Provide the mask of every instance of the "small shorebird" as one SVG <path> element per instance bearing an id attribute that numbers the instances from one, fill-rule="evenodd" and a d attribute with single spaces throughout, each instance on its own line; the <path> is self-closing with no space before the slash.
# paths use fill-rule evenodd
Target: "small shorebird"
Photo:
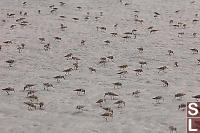
<path id="1" fill-rule="evenodd" d="M 121 108 L 122 106 L 121 107 L 122 103 L 125 107 L 125 102 L 123 100 L 119 100 L 116 102 L 114 102 L 114 104 L 118 104 L 118 108 Z"/>
<path id="2" fill-rule="evenodd" d="M 126 3 L 123 5 L 127 6 L 131 4 L 130 3 Z"/>
<path id="3" fill-rule="evenodd" d="M 56 6 L 54 5 L 50 5 L 49 8 L 54 8 Z"/>
<path id="4" fill-rule="evenodd" d="M 81 45 L 85 45 L 86 40 L 82 40 L 81 43 Z"/>
<path id="5" fill-rule="evenodd" d="M 153 26 L 151 26 L 146 29 L 150 30 L 153 29 Z"/>
<path id="6" fill-rule="evenodd" d="M 120 87 L 122 88 L 122 83 L 118 82 L 114 82 L 116 83 L 113 83 L 115 89 L 115 85 L 117 88 Z"/>
<path id="7" fill-rule="evenodd" d="M 22 43 L 21 44 L 22 49 L 24 49 L 25 45 L 26 44 Z"/>
<path id="8" fill-rule="evenodd" d="M 65 77 L 60 75 L 54 77 L 52 77 L 56 79 L 59 84 L 60 80 L 61 79 L 65 79 Z"/>
<path id="9" fill-rule="evenodd" d="M 198 63 L 199 65 L 200 63 L 200 59 L 197 59 Z"/>
<path id="10" fill-rule="evenodd" d="M 160 71 L 158 72 L 159 74 L 161 70 L 162 71 L 164 72 L 165 68 L 166 70 L 167 68 L 168 67 L 164 66 L 162 67 L 156 68 Z"/>
<path id="11" fill-rule="evenodd" d="M 164 100 L 163 96 L 157 96 L 151 99 L 155 99 L 157 104 L 160 104 L 160 100 L 163 99 L 164 102 Z"/>
<path id="12" fill-rule="evenodd" d="M 45 41 L 45 38 L 40 38 L 38 39 L 42 42 L 41 43 Z"/>
<path id="13" fill-rule="evenodd" d="M 179 28 L 179 25 L 178 24 L 174 24 L 173 27 L 178 28 Z"/>
<path id="14" fill-rule="evenodd" d="M 133 34 L 136 34 L 136 31 L 138 30 L 134 29 L 132 31 Z"/>
<path id="15" fill-rule="evenodd" d="M 27 88 L 30 89 L 37 84 L 26 84 L 24 87 L 24 92 Z"/>
<path id="16" fill-rule="evenodd" d="M 183 28 L 185 29 L 187 25 L 185 24 L 183 24 Z"/>
<path id="17" fill-rule="evenodd" d="M 132 35 L 134 33 L 132 32 L 126 32 L 123 34 L 128 35 Z"/>
<path id="18" fill-rule="evenodd" d="M 80 19 L 78 18 L 72 18 L 73 20 L 78 21 Z"/>
<path id="19" fill-rule="evenodd" d="M 12 65 L 15 61 L 11 59 L 6 61 L 9 65 L 11 68 L 12 66 Z"/>
<path id="20" fill-rule="evenodd" d="M 17 49 L 20 54 L 22 50 L 22 47 L 20 46 L 18 46 Z"/>
<path id="21" fill-rule="evenodd" d="M 70 53 L 65 56 L 63 56 L 68 58 L 68 59 L 72 57 L 72 53 Z"/>
<path id="22" fill-rule="evenodd" d="M 39 109 L 41 110 L 45 110 L 41 107 L 44 107 L 44 102 L 40 102 L 36 104 L 38 104 L 39 105 Z"/>
<path id="23" fill-rule="evenodd" d="M 75 60 L 76 62 L 77 64 L 80 59 L 81 58 L 76 57 L 73 57 L 72 55 L 72 60 Z"/>
<path id="24" fill-rule="evenodd" d="M 112 56 L 108 56 L 107 58 L 111 60 L 111 61 L 115 58 Z"/>
<path id="25" fill-rule="evenodd" d="M 109 33 L 113 36 L 115 36 L 119 35 L 115 32 Z"/>
<path id="26" fill-rule="evenodd" d="M 179 62 L 175 62 L 174 64 L 177 68 L 179 66 L 178 63 Z"/>
<path id="27" fill-rule="evenodd" d="M 12 91 L 15 92 L 15 89 L 10 87 L 6 88 L 1 90 L 6 91 L 7 94 L 10 95 L 10 93 L 8 93 Z"/>
<path id="28" fill-rule="evenodd" d="M 52 13 L 56 12 L 57 9 L 55 8 L 50 11 Z"/>
<path id="29" fill-rule="evenodd" d="M 102 60 L 98 62 L 100 63 L 98 64 L 103 64 L 104 68 L 106 66 L 104 65 L 108 62 L 106 60 Z"/>
<path id="30" fill-rule="evenodd" d="M 46 51 L 50 50 L 50 43 L 49 43 L 45 45 L 44 46 L 44 50 Z"/>
<path id="31" fill-rule="evenodd" d="M 136 19 L 135 18 L 135 22 L 139 22 L 141 25 L 144 21 L 145 20 Z"/>
<path id="32" fill-rule="evenodd" d="M 172 20 L 170 20 L 169 23 L 171 24 L 175 21 Z"/>
<path id="33" fill-rule="evenodd" d="M 12 41 L 8 40 L 9 41 L 5 41 L 2 43 L 8 44 L 12 44 Z"/>
<path id="34" fill-rule="evenodd" d="M 79 6 L 75 8 L 78 8 L 79 10 L 83 8 Z"/>
<path id="35" fill-rule="evenodd" d="M 28 90 L 27 96 L 31 95 L 35 95 L 33 94 L 38 91 L 35 90 Z"/>
<path id="36" fill-rule="evenodd" d="M 100 115 L 103 116 L 106 120 L 107 122 L 108 118 L 109 117 L 113 117 L 113 114 L 111 113 L 105 113 Z"/>
<path id="37" fill-rule="evenodd" d="M 48 83 L 44 83 L 43 82 L 44 90 L 47 89 L 47 92 L 49 87 L 53 87 L 54 88 L 52 84 Z"/>
<path id="38" fill-rule="evenodd" d="M 200 99 L 200 95 L 195 95 L 197 96 L 192 96 L 192 98 L 194 98 L 198 101 Z"/>
<path id="39" fill-rule="evenodd" d="M 101 57 L 100 60 L 102 61 L 106 61 L 106 57 Z"/>
<path id="40" fill-rule="evenodd" d="M 136 48 L 140 51 L 138 52 L 143 52 L 144 49 L 141 47 L 140 48 Z"/>
<path id="41" fill-rule="evenodd" d="M 134 97 L 139 97 L 140 92 L 141 94 L 140 90 L 137 90 L 135 91 L 131 94 L 136 96 Z"/>
<path id="42" fill-rule="evenodd" d="M 128 67 L 129 66 L 125 64 L 123 65 L 118 66 L 119 68 L 124 70 L 124 69 Z"/>
<path id="43" fill-rule="evenodd" d="M 78 70 L 78 66 L 79 68 L 78 63 L 73 63 L 74 67 L 74 70 Z"/>
<path id="44" fill-rule="evenodd" d="M 179 32 L 178 35 L 178 37 L 182 37 L 184 34 L 184 32 Z"/>
<path id="45" fill-rule="evenodd" d="M 61 15 L 60 18 L 67 18 L 65 16 Z"/>
<path id="46" fill-rule="evenodd" d="M 86 106 L 82 105 L 77 105 L 76 108 L 77 110 L 82 111 L 84 110 L 82 109 Z"/>
<path id="47" fill-rule="evenodd" d="M 65 24 L 60 24 L 60 28 L 63 30 L 67 28 L 68 27 L 63 25 Z"/>
<path id="48" fill-rule="evenodd" d="M 17 26 L 15 25 L 14 24 L 10 26 L 10 28 L 11 30 L 15 28 Z"/>
<path id="49" fill-rule="evenodd" d="M 97 28 L 97 32 L 99 28 L 101 31 L 106 31 L 106 27 L 97 27 L 99 26 L 95 27 Z"/>
<path id="50" fill-rule="evenodd" d="M 159 30 L 152 30 L 151 29 L 150 34 L 158 31 Z"/>
<path id="51" fill-rule="evenodd" d="M 113 25 L 114 28 L 116 29 L 118 26 L 118 24 Z"/>
<path id="52" fill-rule="evenodd" d="M 122 76 L 126 78 L 125 74 L 129 73 L 126 71 L 123 71 L 116 73 L 120 75 L 120 79 Z"/>
<path id="53" fill-rule="evenodd" d="M 171 50 L 168 50 L 168 54 L 170 55 L 175 53 Z"/>
<path id="54" fill-rule="evenodd" d="M 105 44 L 110 44 L 112 42 L 108 40 L 107 40 L 103 42 L 107 43 Z"/>
<path id="55" fill-rule="evenodd" d="M 162 83 L 163 81 L 163 86 L 166 87 L 168 87 L 169 84 L 168 83 L 166 80 L 161 80 Z"/>
<path id="56" fill-rule="evenodd" d="M 104 94 L 104 97 L 108 95 L 109 97 L 110 95 L 111 99 L 114 99 L 115 96 L 119 96 L 119 95 L 112 92 L 108 92 Z"/>
<path id="57" fill-rule="evenodd" d="M 178 98 L 179 100 L 183 99 L 181 98 L 187 94 L 184 93 L 179 93 L 175 94 L 175 97 L 173 98 Z"/>
<path id="58" fill-rule="evenodd" d="M 32 108 L 35 108 L 36 111 L 36 106 L 33 102 L 29 101 L 28 102 L 24 102 L 24 104 L 28 105 L 28 110 L 32 110 Z"/>
<path id="59" fill-rule="evenodd" d="M 143 61 L 139 61 L 139 65 L 140 63 L 142 69 L 143 65 L 147 65 L 147 62 Z"/>
<path id="60" fill-rule="evenodd" d="M 70 75 L 70 72 L 74 69 L 70 68 L 63 71 L 64 73 L 65 71 L 65 75 Z"/>
<path id="61" fill-rule="evenodd" d="M 125 65 L 118 66 L 119 68 L 123 70 L 129 66 L 125 64 Z M 124 72 L 125 72 L 125 71 L 124 70 Z"/>
<path id="62" fill-rule="evenodd" d="M 66 3 L 62 2 L 58 2 L 60 3 L 60 6 L 64 6 Z"/>
<path id="63" fill-rule="evenodd" d="M 90 17 L 90 15 L 89 17 L 88 15 L 83 18 L 87 21 Z M 96 17 L 95 16 L 95 18 L 96 18 Z"/>
<path id="64" fill-rule="evenodd" d="M 113 115 L 113 109 L 110 107 L 103 107 L 105 108 L 101 108 L 108 112 L 112 113 Z"/>
<path id="65" fill-rule="evenodd" d="M 193 37 L 196 38 L 197 34 L 198 33 L 193 33 Z"/>
<path id="66" fill-rule="evenodd" d="M 92 67 L 89 67 L 89 70 L 92 72 L 96 72 L 96 69 Z"/>
<path id="67" fill-rule="evenodd" d="M 156 12 L 153 13 L 156 15 L 160 15 L 160 13 Z"/>
<path id="68" fill-rule="evenodd" d="M 76 89 L 72 91 L 76 91 L 79 96 L 81 93 L 84 94 L 86 93 L 85 89 Z"/>
<path id="69" fill-rule="evenodd" d="M 193 18 L 193 23 L 198 22 L 200 20 L 194 19 Z"/>
<path id="70" fill-rule="evenodd" d="M 59 40 L 60 42 L 61 38 L 59 37 L 54 37 L 55 40 Z"/>
<path id="71" fill-rule="evenodd" d="M 99 103 L 100 105 L 100 107 L 102 107 L 102 103 L 107 101 L 105 100 L 107 99 L 102 99 L 104 98 L 100 99 L 95 103 Z"/>
<path id="72" fill-rule="evenodd" d="M 177 133 L 177 128 L 174 126 L 169 126 L 170 133 L 176 132 Z"/>
<path id="73" fill-rule="evenodd" d="M 140 75 L 142 75 L 140 74 L 144 71 L 141 69 L 137 69 L 133 70 L 135 71 L 137 76 Z"/>
<path id="74" fill-rule="evenodd" d="M 127 35 L 122 37 L 123 38 L 126 40 L 127 40 L 132 37 Z"/>
<path id="75" fill-rule="evenodd" d="M 197 54 L 198 53 L 198 49 L 194 48 L 191 48 L 193 49 L 189 49 L 194 53 L 192 54 Z"/>
<path id="76" fill-rule="evenodd" d="M 186 104 L 181 104 L 178 106 L 178 110 L 180 110 L 180 109 L 184 111 L 186 107 Z"/>
<path id="77" fill-rule="evenodd" d="M 16 15 L 12 13 L 11 14 L 7 13 L 7 16 L 10 17 L 14 17 Z"/>
<path id="78" fill-rule="evenodd" d="M 25 97 L 31 100 L 31 101 L 36 100 L 38 101 L 38 97 L 34 95 L 29 96 Z"/>
<path id="79" fill-rule="evenodd" d="M 15 20 L 17 21 L 15 22 L 19 22 L 24 20 L 25 19 L 27 18 L 20 18 Z"/>

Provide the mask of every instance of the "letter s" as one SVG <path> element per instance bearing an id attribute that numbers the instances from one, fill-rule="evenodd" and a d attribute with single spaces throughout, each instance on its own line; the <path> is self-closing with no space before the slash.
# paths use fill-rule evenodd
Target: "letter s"
<path id="1" fill-rule="evenodd" d="M 192 107 L 193 104 L 196 108 L 197 107 L 199 106 L 195 103 L 190 103 L 189 105 L 189 109 L 195 111 L 193 114 L 191 111 L 188 111 L 188 113 L 192 116 L 194 116 L 198 114 L 198 109 Z"/>

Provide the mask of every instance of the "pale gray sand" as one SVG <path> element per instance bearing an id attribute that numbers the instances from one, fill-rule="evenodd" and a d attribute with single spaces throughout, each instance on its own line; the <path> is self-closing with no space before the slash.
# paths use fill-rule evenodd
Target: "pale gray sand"
<path id="1" fill-rule="evenodd" d="M 196 59 L 200 58 L 199 54 L 192 54 L 189 48 L 195 48 L 200 49 L 199 44 L 199 34 L 194 39 L 192 35 L 194 32 L 199 33 L 199 23 L 193 24 L 192 19 L 200 19 L 194 15 L 199 12 L 199 7 L 200 3 L 196 0 L 193 4 L 187 0 L 134 0 L 124 1 L 122 5 L 118 0 L 65 0 L 66 5 L 61 7 L 58 0 L 27 0 L 27 5 L 23 6 L 21 0 L 0 0 L 0 20 L 6 19 L 6 23 L 0 21 L 0 38 L 2 46 L 0 53 L 0 88 L 12 87 L 16 88 L 16 92 L 9 96 L 4 92 L 0 92 L 0 133 L 64 133 L 131 133 L 135 132 L 140 133 L 169 133 L 168 125 L 173 125 L 177 127 L 178 133 L 184 133 L 186 127 L 185 112 L 178 110 L 178 105 L 185 102 L 195 100 L 190 97 L 199 93 L 200 69 Z M 118 99 L 124 100 L 127 104 L 124 108 L 120 109 L 109 100 L 106 105 L 112 107 L 114 111 L 114 117 L 107 122 L 100 115 L 105 112 L 95 102 L 104 96 L 104 92 L 112 91 L 120 95 Z M 28 111 L 26 106 L 23 102 L 27 101 L 26 96 L 26 92 L 22 91 L 24 86 L 29 83 L 37 84 L 34 88 L 39 99 L 45 103 L 44 110 Z M 52 77 L 65 74 L 62 71 L 73 66 L 74 61 L 68 60 L 63 56 L 69 53 L 73 53 L 73 55 L 81 59 L 79 62 L 79 70 L 71 72 L 70 76 L 58 83 Z M 16 19 L 22 17 L 19 13 L 21 11 L 29 13 L 25 20 L 29 22 L 28 26 L 23 27 L 16 23 Z M 133 29 L 137 29 L 137 39 L 132 38 L 127 41 L 121 38 L 124 32 L 129 32 Z M 125 64 L 128 65 L 126 78 L 120 79 L 116 73 L 120 71 L 117 66 Z M 110 55 L 114 55 L 114 61 L 107 63 L 105 67 L 98 65 L 101 57 L 105 57 Z M 139 61 L 145 61 L 149 64 L 143 68 L 143 73 L 138 77 L 133 70 L 140 68 Z M 174 24 L 181 22 L 187 24 L 186 28 L 175 28 L 168 23 L 173 18 Z M 72 90 L 83 87 L 86 91 L 86 95 L 80 97 Z M 158 105 L 153 104 L 156 102 L 151 98 L 160 95 L 166 99 Z M 183 92 L 187 95 L 181 100 L 173 100 L 175 93 Z M 47 82 L 52 83 L 55 88 L 49 88 L 50 91 L 43 91 L 43 83 Z M 76 105 L 85 105 L 86 111 L 77 114 Z M 16 48 L 22 43 L 26 43 L 25 49 L 19 54 Z M 120 82 L 124 85 L 119 89 L 113 89 L 113 82 Z M 142 92 L 139 98 L 136 98 L 130 94 L 138 89 Z M 5 61 L 12 58 L 16 61 L 10 69 Z M 165 73 L 162 72 L 158 74 L 157 68 L 166 65 L 168 68 Z M 59 9 L 51 15 L 49 6 L 53 4 Z M 144 20 L 143 24 L 134 22 L 135 14 L 138 14 L 139 18 Z M 95 26 L 104 26 L 108 29 L 106 32 L 97 31 Z M 44 51 L 43 45 L 49 43 L 52 45 L 50 51 Z M 150 35 L 148 27 L 152 26 L 159 31 Z M 162 79 L 169 81 L 169 87 L 162 87 Z M 69 27 L 64 31 L 59 30 L 61 23 Z M 97 69 L 97 73 L 91 73 L 88 68 L 92 66 Z M 15 13 L 15 18 L 8 18 L 6 13 Z M 42 45 L 37 38 L 44 37 L 46 41 Z M 12 40 L 14 44 L 6 45 L 2 43 L 8 40 Z M 144 47 L 144 52 L 139 54 L 137 47 Z M 61 37 L 62 41 L 56 41 L 52 38 L 56 36 Z M 170 48 L 175 54 L 171 56 L 167 55 Z M 174 61 L 178 61 L 180 66 L 177 69 L 174 65 Z M 159 12 L 161 15 L 154 19 L 154 12 Z M 81 47 L 80 40 L 86 40 L 85 45 Z M 106 40 L 112 41 L 107 47 L 104 42 Z M 90 11 L 89 20 L 85 21 L 84 19 Z M 183 37 L 178 37 L 178 32 L 184 32 Z M 117 32 L 118 36 L 114 37 L 109 33 Z M 14 29 L 10 30 L 11 24 L 17 24 Z M 75 17 L 80 18 L 76 22 L 71 19 Z M 118 23 L 118 27 L 115 31 L 113 25 Z M 94 17 L 100 17 L 97 22 Z M 40 8 L 41 14 L 36 13 Z M 67 18 L 60 18 L 61 14 Z M 181 11 L 175 14 L 176 9 Z M 82 6 L 80 10 L 75 7 Z M 136 10 L 141 11 L 138 13 L 133 12 Z M 131 4 L 124 6 L 126 2 Z M 100 16 L 100 12 L 103 12 L 103 16 Z"/>

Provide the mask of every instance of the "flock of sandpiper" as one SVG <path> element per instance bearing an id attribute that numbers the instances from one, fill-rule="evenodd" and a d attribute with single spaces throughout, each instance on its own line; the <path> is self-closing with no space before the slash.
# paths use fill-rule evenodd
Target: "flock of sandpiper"
<path id="1" fill-rule="evenodd" d="M 117 98 L 120 94 L 116 94 L 115 92 L 109 91 L 110 92 L 105 92 L 104 97 L 96 101 L 102 109 L 106 111 L 103 115 L 102 113 L 101 116 L 105 117 L 106 121 L 111 117 L 113 117 L 114 112 L 111 107 L 103 106 L 103 103 L 106 103 L 107 100 L 114 100 L 113 104 L 116 104 L 118 108 L 123 108 L 126 104 L 126 102 Z M 25 84 L 23 91 L 27 92 L 26 99 L 30 99 L 23 103 L 28 106 L 28 110 L 38 109 L 43 110 L 45 105 L 44 102 L 40 101 L 38 97 L 34 94 L 38 92 L 32 88 L 37 84 Z M 71 75 L 71 72 L 79 69 L 79 62 L 81 59 L 77 57 L 72 53 L 68 53 L 68 54 L 63 56 L 68 60 L 74 60 L 73 67 L 69 68 L 63 70 L 64 75 L 57 75 L 53 77 L 58 83 L 65 79 L 66 76 Z M 19 14 L 21 17 L 16 19 L 16 24 L 12 24 L 10 27 L 10 30 L 13 30 L 16 26 L 18 24 L 25 27 L 30 23 L 26 20 L 26 16 L 28 16 L 28 12 L 24 12 L 20 11 Z M 127 40 L 131 38 L 136 39 L 139 31 L 135 29 L 124 33 L 123 39 Z M 127 73 L 129 72 L 125 69 L 129 66 L 127 64 L 123 64 L 118 66 L 121 72 L 115 73 L 121 78 L 126 78 Z M 102 57 L 98 63 L 100 66 L 101 64 L 104 68 L 108 62 L 114 62 L 114 56 L 111 55 L 107 57 Z M 187 24 L 180 22 L 174 22 L 174 20 L 169 20 L 169 26 L 172 26 L 176 28 L 187 29 Z M 134 69 L 136 76 L 140 76 L 143 72 L 144 74 L 143 67 L 149 63 L 145 61 L 139 61 L 140 68 Z M 44 51 L 48 51 L 52 48 L 50 43 L 45 44 L 46 38 L 41 37 L 37 40 L 43 45 Z M 142 25 L 145 21 L 143 19 L 139 19 L 139 15 L 138 14 L 140 11 L 135 10 L 135 21 Z M 151 98 L 155 100 L 156 104 L 160 104 L 162 100 L 164 103 L 164 97 L 160 95 Z M 86 89 L 80 88 L 74 90 L 78 96 L 86 94 Z M 6 87 L 8 88 L 1 89 L 9 95 L 17 89 L 10 87 Z M 16 47 L 19 53 L 26 49 L 26 44 L 22 43 Z M 43 88 L 48 91 L 50 88 L 54 88 L 53 84 L 49 83 L 43 83 Z M 161 66 L 157 68 L 158 74 L 167 70 L 169 66 Z M 181 100 L 186 94 L 181 92 L 174 95 L 174 98 Z M 96 26 L 97 32 L 106 32 L 107 28 L 103 26 Z M 149 26 L 148 28 L 150 35 L 156 32 L 159 33 L 159 30 L 153 28 L 153 26 Z M 51 15 L 59 9 L 54 5 L 49 5 Z M 16 60 L 10 59 L 5 62 L 9 64 L 9 68 L 12 68 Z M 114 88 L 118 89 L 122 88 L 122 83 L 118 82 L 113 83 Z M 7 19 L 12 18 L 18 15 L 18 13 L 7 13 Z M 140 96 L 141 90 L 135 90 L 132 94 L 133 96 L 138 97 Z M 185 110 L 187 104 L 181 103 L 183 104 L 178 105 L 178 110 Z M 76 109 L 80 111 L 84 111 L 85 105 L 76 105 Z M 168 87 L 170 83 L 166 80 L 162 79 L 161 81 L 164 87 Z M 175 52 L 171 49 L 165 52 L 168 53 L 168 56 L 174 56 Z M 198 48 L 191 48 L 191 54 L 198 54 Z M 138 47 L 137 49 L 139 54 L 141 54 L 145 51 L 143 47 Z M 171 133 L 177 130 L 175 126 L 168 126 Z M 64 30 L 68 28 L 67 26 L 61 23 L 59 29 Z M 3 44 L 8 45 L 14 43 L 10 40 L 3 41 Z M 100 16 L 94 17 L 98 21 L 103 16 L 103 12 L 100 12 Z M 83 19 L 87 21 L 91 17 L 89 12 L 87 12 L 87 16 Z M 111 32 L 110 34 L 114 37 L 118 37 L 118 32 Z M 56 41 L 62 41 L 62 37 L 55 36 L 54 39 Z M 89 71 L 94 72 L 99 71 L 92 67 L 88 67 Z M 161 14 L 157 12 L 154 12 L 154 18 L 158 18 Z M 86 45 L 87 40 L 83 40 L 79 43 L 82 45 Z M 192 20 L 193 24 L 198 23 L 199 20 L 196 18 Z M 174 67 L 179 68 L 179 62 L 174 62 Z M 195 95 L 191 97 L 200 100 L 200 95 Z M 179 32 L 177 37 L 182 37 L 184 34 L 184 32 Z M 125 3 L 121 0 L 119 1 L 124 5 L 128 7 L 129 3 Z M 103 41 L 108 45 L 113 41 L 110 40 Z M 60 6 L 65 6 L 66 2 L 59 2 Z M 196 38 L 199 33 L 192 33 L 193 37 Z M 4 45 L 0 45 L 0 51 L 4 50 Z M 80 21 L 80 18 L 71 18 L 75 21 Z M 119 24 L 114 24 L 113 27 L 116 30 Z M 25 6 L 29 3 L 23 1 L 23 6 Z M 197 65 L 200 65 L 200 59 L 197 59 Z M 182 11 L 178 10 L 174 12 L 175 14 Z M 37 10 L 38 14 L 41 14 L 41 10 Z M 65 18 L 67 16 L 58 16 L 61 18 Z M 7 21 L 5 18 L 2 22 L 6 23 Z M 82 7 L 78 6 L 77 9 L 82 9 Z M 198 18 L 198 13 L 194 15 Z"/>

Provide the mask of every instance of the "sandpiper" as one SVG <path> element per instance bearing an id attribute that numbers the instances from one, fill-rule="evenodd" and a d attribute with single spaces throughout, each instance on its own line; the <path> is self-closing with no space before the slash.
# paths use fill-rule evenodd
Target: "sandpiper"
<path id="1" fill-rule="evenodd" d="M 141 74 L 143 71 L 142 69 L 137 69 L 133 70 L 135 71 L 137 76 Z"/>
<path id="2" fill-rule="evenodd" d="M 194 53 L 192 54 L 197 54 L 198 53 L 198 49 L 194 48 L 191 48 L 193 49 L 189 49 Z"/>
<path id="3" fill-rule="evenodd" d="M 116 86 L 118 89 L 118 87 L 122 87 L 122 83 L 118 82 L 114 82 L 116 83 L 113 83 L 115 89 Z"/>
<path id="4" fill-rule="evenodd" d="M 78 95 L 83 94 L 87 93 L 86 92 L 86 90 L 81 88 L 80 89 L 76 89 L 72 91 L 76 91 Z"/>
<path id="5" fill-rule="evenodd" d="M 184 111 L 186 107 L 186 104 L 181 104 L 178 106 L 178 110 L 180 110 L 180 109 Z"/>
<path id="6" fill-rule="evenodd" d="M 118 108 L 121 108 L 122 106 L 121 107 L 122 103 L 125 107 L 125 102 L 123 100 L 119 100 L 116 102 L 114 102 L 114 104 L 118 104 Z"/>
<path id="7" fill-rule="evenodd" d="M 175 93 L 175 98 L 178 98 L 179 100 L 183 99 L 181 98 L 187 94 L 183 93 L 177 93 L 176 95 Z"/>
<path id="8" fill-rule="evenodd" d="M 163 67 L 156 68 L 160 71 L 158 72 L 159 74 L 161 70 L 162 71 L 164 72 L 165 69 L 167 69 L 167 66 L 163 66 Z"/>
<path id="9" fill-rule="evenodd" d="M 194 98 L 198 101 L 200 99 L 200 95 L 195 95 L 197 96 L 192 96 L 192 98 Z"/>
<path id="10" fill-rule="evenodd" d="M 8 93 L 12 91 L 15 92 L 15 89 L 10 87 L 6 88 L 1 90 L 6 91 L 7 94 L 10 95 L 10 93 Z"/>
<path id="11" fill-rule="evenodd" d="M 11 68 L 12 66 L 12 65 L 15 61 L 11 59 L 6 61 L 9 65 Z"/>
<path id="12" fill-rule="evenodd" d="M 108 92 L 104 94 L 104 97 L 108 95 L 109 97 L 110 95 L 111 99 L 114 99 L 115 96 L 119 96 L 119 95 L 112 92 Z"/>
<path id="13" fill-rule="evenodd" d="M 163 81 L 163 86 L 168 87 L 169 83 L 168 85 L 168 81 L 164 80 L 161 80 L 162 83 Z"/>
<path id="14" fill-rule="evenodd" d="M 160 100 L 163 99 L 164 102 L 164 100 L 163 96 L 157 96 L 151 99 L 155 99 L 157 104 L 160 104 Z"/>
<path id="15" fill-rule="evenodd" d="M 141 94 L 140 90 L 137 90 L 135 91 L 131 94 L 136 96 L 134 97 L 139 97 L 140 92 Z"/>

